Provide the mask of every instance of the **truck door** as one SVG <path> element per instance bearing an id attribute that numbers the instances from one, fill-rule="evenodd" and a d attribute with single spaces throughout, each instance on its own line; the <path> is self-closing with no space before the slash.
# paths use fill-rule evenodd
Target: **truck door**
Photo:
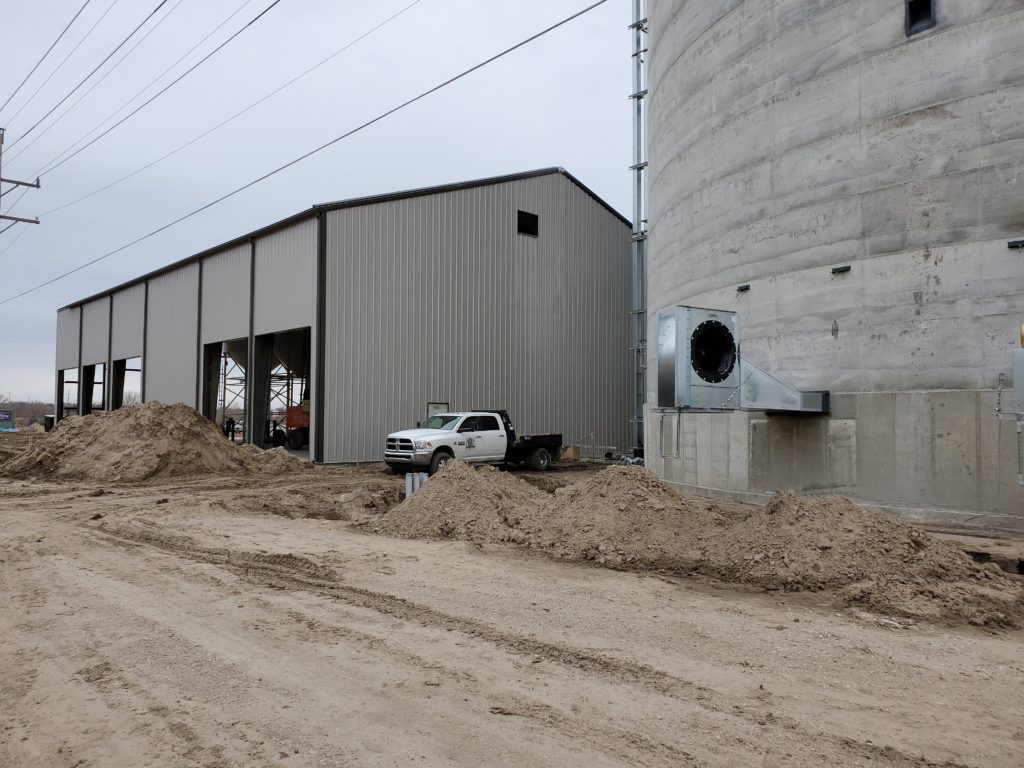
<path id="1" fill-rule="evenodd" d="M 458 429 L 457 438 L 455 442 L 455 457 L 468 462 L 477 462 L 484 459 L 484 449 L 482 435 L 478 428 L 478 417 L 470 416 L 463 420 Z"/>
<path id="2" fill-rule="evenodd" d="M 482 459 L 490 461 L 497 460 L 504 460 L 507 447 L 507 438 L 505 430 L 497 416 L 491 415 L 477 416 L 477 422 L 483 453 Z"/>

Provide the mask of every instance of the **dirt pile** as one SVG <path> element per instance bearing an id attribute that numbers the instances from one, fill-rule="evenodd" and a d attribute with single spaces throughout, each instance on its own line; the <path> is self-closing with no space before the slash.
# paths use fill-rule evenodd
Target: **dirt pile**
<path id="1" fill-rule="evenodd" d="M 524 510 L 538 506 L 548 495 L 509 474 L 488 466 L 476 469 L 460 461 L 451 461 L 414 494 L 372 523 L 369 528 L 374 532 L 406 538 L 447 538 L 483 542 L 502 542 L 525 543 L 524 535 L 515 527 Z"/>
<path id="2" fill-rule="evenodd" d="M 1024 616 L 1021 585 L 993 565 L 979 565 L 955 545 L 934 538 L 919 528 L 865 509 L 843 496 L 804 497 L 789 491 L 776 493 L 765 507 L 756 509 L 744 519 L 706 533 L 703 559 L 699 570 L 724 580 L 789 590 L 838 589 L 842 601 L 884 614 L 920 619 L 965 621 L 980 625 L 1010 626 Z"/>
<path id="3" fill-rule="evenodd" d="M 157 479 L 184 479 L 213 474 L 278 474 L 307 470 L 309 465 L 288 455 L 283 449 L 264 451 L 250 446 L 238 447 L 228 442 L 217 426 L 188 406 L 146 403 L 127 406 L 114 411 L 62 419 L 53 430 L 37 440 L 30 449 L 0 466 L 0 474 L 15 477 L 34 477 L 129 483 Z"/>
<path id="4" fill-rule="evenodd" d="M 582 484 L 558 489 L 540 505 L 524 510 L 516 522 L 530 544 L 562 558 L 591 560 L 610 567 L 659 568 L 674 570 L 692 570 L 700 559 L 700 537 L 703 531 L 718 525 L 717 506 L 703 500 L 683 498 L 646 469 L 634 466 L 608 467 Z"/>
<path id="5" fill-rule="evenodd" d="M 591 561 L 612 568 L 702 573 L 722 581 L 793 591 L 829 590 L 838 604 L 889 616 L 945 623 L 968 623 L 985 626 L 1015 626 L 1024 621 L 1024 591 L 1020 582 L 992 565 L 979 565 L 954 545 L 934 538 L 921 529 L 862 508 L 843 496 L 803 497 L 791 492 L 776 493 L 764 508 L 717 504 L 708 500 L 682 497 L 642 467 L 609 467 L 580 484 L 545 493 L 507 473 L 488 467 L 477 470 L 455 461 L 411 497 L 368 526 L 376 532 L 410 538 L 450 538 L 486 542 L 507 542 L 538 549 L 560 558 Z"/>
<path id="6" fill-rule="evenodd" d="M 238 490 L 213 501 L 209 505 L 216 510 L 245 515 L 270 514 L 296 519 L 318 519 L 342 521 L 361 521 L 379 516 L 398 503 L 400 499 L 400 488 L 396 485 L 379 484 L 366 486 L 335 486 L 328 482 L 315 482 L 298 485 L 288 484 L 267 488 Z"/>
<path id="7" fill-rule="evenodd" d="M 0 464 L 13 458 L 21 454 L 41 439 L 41 435 L 34 433 L 30 433 L 20 429 L 18 432 L 0 432 Z"/>
<path id="8" fill-rule="evenodd" d="M 562 559 L 591 560 L 610 567 L 649 568 L 692 570 L 700 556 L 699 532 L 719 524 L 718 507 L 710 502 L 683 499 L 650 472 L 640 467 L 611 467 L 580 484 L 545 492 L 509 473 L 490 467 L 474 468 L 462 462 L 452 462 L 416 493 L 369 526 L 375 532 L 409 538 L 451 538 L 493 543 L 508 542 L 543 550 Z"/>

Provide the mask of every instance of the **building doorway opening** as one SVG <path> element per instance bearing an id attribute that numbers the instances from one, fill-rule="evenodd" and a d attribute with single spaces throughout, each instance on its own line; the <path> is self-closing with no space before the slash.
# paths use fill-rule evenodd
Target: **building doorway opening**
<path id="1" fill-rule="evenodd" d="M 82 370 L 81 405 L 81 414 L 86 415 L 95 410 L 106 410 L 106 404 L 106 365 L 102 363 L 91 365 L 83 366 Z"/>
<path id="2" fill-rule="evenodd" d="M 245 439 L 248 350 L 248 340 L 244 338 L 204 345 L 203 378 L 204 383 L 202 409 L 203 415 L 220 426 L 226 437 L 233 442 L 240 443 Z"/>
<path id="3" fill-rule="evenodd" d="M 255 338 L 253 372 L 252 442 L 261 447 L 287 447 L 289 451 L 302 458 L 309 459 L 310 430 L 311 354 L 311 329 L 307 327 L 278 333 L 262 335 Z"/>
<path id="4" fill-rule="evenodd" d="M 58 386 L 60 401 L 57 405 L 57 419 L 73 415 L 77 415 L 79 407 L 79 379 L 77 367 L 58 371 Z"/>
<path id="5" fill-rule="evenodd" d="M 111 373 L 110 400 L 110 409 L 114 410 L 126 405 L 141 403 L 142 367 L 142 357 L 136 357 L 113 361 Z"/>

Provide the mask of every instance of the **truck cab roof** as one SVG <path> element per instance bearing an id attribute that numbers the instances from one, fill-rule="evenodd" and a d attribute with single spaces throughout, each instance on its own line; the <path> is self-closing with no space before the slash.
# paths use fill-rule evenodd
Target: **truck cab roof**
<path id="1" fill-rule="evenodd" d="M 500 413 L 500 411 L 494 410 L 472 410 L 470 411 L 452 411 L 433 414 L 436 416 L 451 416 L 460 417 L 474 415 L 492 415 Z"/>

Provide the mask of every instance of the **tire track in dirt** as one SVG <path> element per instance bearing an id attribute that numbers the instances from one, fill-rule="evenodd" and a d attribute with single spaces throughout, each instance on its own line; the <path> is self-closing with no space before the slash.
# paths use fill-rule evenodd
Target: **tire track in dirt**
<path id="1" fill-rule="evenodd" d="M 656 767 L 701 768 L 705 764 L 683 750 L 661 742 L 648 739 L 636 733 L 603 725 L 599 727 L 590 725 L 581 719 L 567 716 L 550 705 L 516 696 L 495 696 L 480 688 L 474 676 L 395 648 L 378 637 L 336 624 L 324 622 L 297 611 L 289 611 L 288 616 L 317 635 L 328 638 L 340 637 L 394 657 L 400 662 L 447 679 L 471 694 L 484 700 L 492 715 L 522 717 L 557 732 L 571 741 L 582 742 L 627 764 Z"/>
<path id="2" fill-rule="evenodd" d="M 341 638 L 358 647 L 381 654 L 389 655 L 398 662 L 419 670 L 440 676 L 457 683 L 471 684 L 476 682 L 476 678 L 468 673 L 457 671 L 441 663 L 430 661 L 416 654 L 399 649 L 377 636 L 341 625 L 322 621 L 297 610 L 288 610 L 287 615 L 295 622 L 304 625 L 309 632 L 316 637 L 331 639 Z"/>
<path id="3" fill-rule="evenodd" d="M 478 638 L 519 655 L 533 655 L 589 673 L 599 674 L 621 683 L 643 686 L 659 693 L 667 694 L 684 689 L 712 693 L 709 689 L 681 679 L 647 665 L 619 659 L 595 652 L 547 642 L 522 635 L 512 634 L 468 618 L 451 615 L 396 596 L 343 584 L 337 572 L 310 559 L 292 554 L 276 554 L 201 547 L 187 537 L 159 532 L 120 527 L 108 526 L 99 531 L 109 536 L 151 545 L 174 554 L 229 568 L 243 577 L 257 580 L 262 584 L 282 588 L 314 589 L 354 606 L 422 625 L 433 625 Z"/>
<path id="4" fill-rule="evenodd" d="M 141 726 L 147 730 L 165 734 L 170 740 L 178 743 L 180 747 L 176 752 L 187 759 L 208 768 L 227 768 L 228 764 L 224 757 L 224 746 L 220 744 L 206 744 L 183 719 L 184 712 L 176 712 L 153 696 L 149 691 L 110 659 L 100 656 L 104 660 L 82 668 L 75 672 L 76 677 L 95 688 L 108 701 L 118 698 L 137 700 L 133 709 L 137 714 L 141 711 L 152 720 L 146 722 Z"/>
<path id="5" fill-rule="evenodd" d="M 708 765 L 686 751 L 660 741 L 653 741 L 633 732 L 612 727 L 606 724 L 599 727 L 589 725 L 581 719 L 567 717 L 551 706 L 518 698 L 512 698 L 490 708 L 491 714 L 504 716 L 523 717 L 555 730 L 573 740 L 590 742 L 608 754 L 630 765 L 644 764 L 672 768 L 698 768 Z"/>
<path id="6" fill-rule="evenodd" d="M 200 765 L 210 768 L 229 768 L 223 756 L 224 745 L 200 738 L 184 720 L 189 716 L 179 701 L 176 709 L 161 700 L 136 676 L 129 673 L 121 664 L 118 655 L 109 653 L 102 638 L 86 627 L 76 639 L 88 638 L 84 652 L 60 642 L 60 633 L 51 631 L 56 618 L 76 614 L 71 609 L 46 617 L 42 610 L 27 611 L 28 621 L 7 626 L 25 636 L 40 635 L 46 638 L 41 646 L 34 642 L 31 649 L 16 645 L 12 653 L 10 644 L 0 651 L 0 688 L 5 692 L 0 698 L 0 710 L 9 724 L 15 720 L 5 714 L 7 707 L 13 713 L 18 705 L 33 712 L 46 705 L 47 689 L 32 690 L 39 678 L 59 674 L 69 682 L 76 681 L 87 689 L 84 694 L 70 693 L 67 700 L 81 703 L 73 725 L 63 721 L 54 735 L 65 755 L 72 754 L 73 743 L 78 739 L 76 747 L 88 751 L 91 747 L 89 739 L 111 723 L 103 717 L 106 711 L 123 713 L 124 721 L 119 717 L 114 729 L 123 726 L 134 736 L 145 734 L 170 753 L 186 759 L 189 765 Z M 34 580 L 24 582 L 19 593 L 9 593 L 8 600 L 23 610 L 28 607 L 38 609 L 55 600 L 60 591 L 52 580 L 41 581 L 38 576 Z M 0 765 L 22 765 L 26 754 L 22 751 L 8 762 L 6 749 L 16 746 L 7 739 L 12 728 L 6 728 L 0 738 Z M 39 740 L 41 724 L 28 717 L 19 724 L 30 752 L 34 750 L 33 742 Z M 84 757 L 73 764 L 82 767 L 100 764 Z M 20 635 L 7 640 L 13 645 L 22 640 Z M 46 765 L 70 764 L 56 761 Z"/>
<path id="7" fill-rule="evenodd" d="M 756 712 L 732 704 L 714 690 L 651 666 L 605 655 L 598 652 L 553 643 L 522 635 L 505 632 L 493 626 L 464 617 L 456 616 L 392 595 L 343 584 L 336 570 L 316 563 L 313 559 L 289 553 L 279 554 L 203 547 L 188 537 L 151 530 L 119 526 L 85 527 L 115 542 L 119 540 L 149 545 L 175 555 L 226 568 L 251 582 L 275 588 L 309 591 L 340 600 L 349 605 L 427 626 L 435 626 L 479 639 L 515 655 L 532 655 L 590 674 L 599 675 L 616 683 L 636 686 L 730 718 L 736 718 L 763 728 L 782 728 L 820 746 L 826 744 L 848 759 L 876 760 L 897 768 L 971 768 L 966 764 L 953 761 L 932 761 L 921 755 L 913 755 L 896 749 L 823 732 L 810 732 L 799 722 L 775 715 L 769 711 Z M 510 713 L 556 723 L 553 712 L 528 707 L 510 707 Z"/>

